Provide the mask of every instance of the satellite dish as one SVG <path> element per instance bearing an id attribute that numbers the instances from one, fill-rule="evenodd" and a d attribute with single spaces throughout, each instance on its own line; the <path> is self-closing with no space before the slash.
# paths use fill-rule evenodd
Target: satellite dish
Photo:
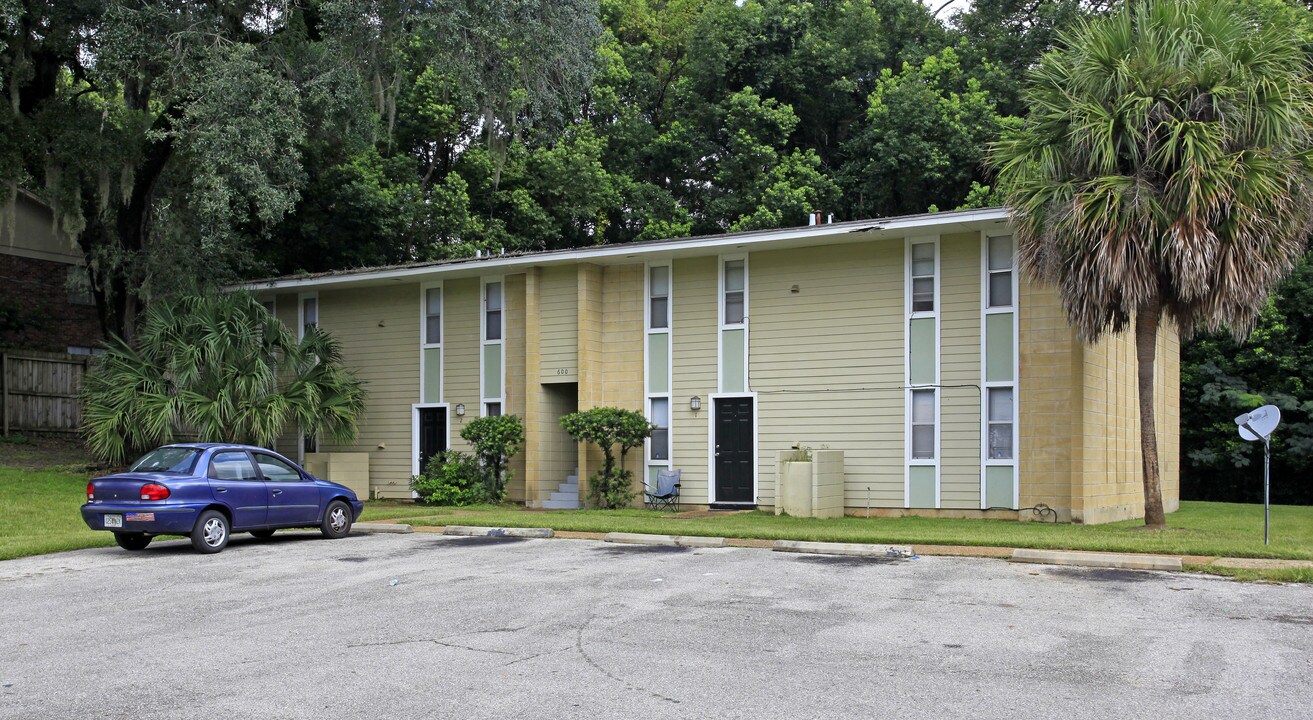
<path id="1" fill-rule="evenodd" d="M 1262 440 L 1270 436 L 1280 422 L 1281 415 L 1278 406 L 1268 404 L 1261 407 L 1249 413 L 1243 414 L 1235 418 L 1239 433 L 1243 440 L 1252 442 Z"/>

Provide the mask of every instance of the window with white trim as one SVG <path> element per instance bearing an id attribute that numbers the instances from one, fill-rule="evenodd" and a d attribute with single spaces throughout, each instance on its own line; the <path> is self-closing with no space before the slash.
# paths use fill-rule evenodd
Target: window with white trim
<path id="1" fill-rule="evenodd" d="M 991 387 L 986 389 L 988 394 L 988 458 L 992 460 L 1013 459 L 1013 389 L 1009 387 Z"/>
<path id="2" fill-rule="evenodd" d="M 442 325 L 441 321 L 442 309 L 442 290 L 439 286 L 425 289 L 425 309 L 424 345 L 437 345 L 441 343 Z"/>
<path id="3" fill-rule="evenodd" d="M 988 261 L 988 273 L 987 308 L 1009 307 L 1013 305 L 1013 286 L 1012 277 L 1013 263 L 1012 236 L 988 237 L 987 257 Z"/>
<path id="4" fill-rule="evenodd" d="M 302 315 L 302 326 L 303 332 L 313 327 L 317 327 L 318 321 L 318 304 L 317 297 L 306 297 L 301 299 Z"/>
<path id="5" fill-rule="evenodd" d="M 670 289 L 670 266 L 652 266 L 649 270 L 649 329 L 669 329 L 670 305 L 669 301 Z"/>
<path id="6" fill-rule="evenodd" d="M 649 444 L 651 461 L 666 461 L 670 459 L 669 427 L 670 419 L 669 406 L 670 400 L 665 397 L 652 397 L 650 401 L 650 421 L 655 427 L 650 438 Z"/>
<path id="7" fill-rule="evenodd" d="M 485 339 L 489 341 L 501 340 L 502 336 L 502 282 L 490 282 L 484 285 Z"/>
<path id="8" fill-rule="evenodd" d="M 918 389 L 911 392 L 911 425 L 912 445 L 911 460 L 935 460 L 936 406 L 934 389 Z"/>
<path id="9" fill-rule="evenodd" d="M 496 417 L 502 415 L 502 406 L 500 402 L 484 402 L 484 411 L 483 415 L 486 417 Z"/>
<path id="10" fill-rule="evenodd" d="M 745 297 L 746 281 L 745 260 L 726 260 L 724 266 L 723 321 L 725 325 L 743 325 L 745 317 Z"/>
<path id="11" fill-rule="evenodd" d="M 911 256 L 912 312 L 935 312 L 935 243 L 916 243 L 911 246 Z"/>

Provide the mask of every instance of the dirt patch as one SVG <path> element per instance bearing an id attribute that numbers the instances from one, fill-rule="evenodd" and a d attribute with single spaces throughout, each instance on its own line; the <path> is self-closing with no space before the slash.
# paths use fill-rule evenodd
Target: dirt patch
<path id="1" fill-rule="evenodd" d="M 52 471 L 105 473 L 109 468 L 96 464 L 78 437 L 67 436 L 11 435 L 0 439 L 0 465 L 31 471 Z"/>

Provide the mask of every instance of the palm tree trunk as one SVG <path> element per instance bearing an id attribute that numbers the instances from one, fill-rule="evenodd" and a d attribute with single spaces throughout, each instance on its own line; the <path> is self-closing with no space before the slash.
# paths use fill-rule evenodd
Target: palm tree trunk
<path id="1" fill-rule="evenodd" d="M 1144 516 L 1146 526 L 1161 527 L 1166 525 L 1162 499 L 1156 432 L 1154 392 L 1156 345 L 1162 310 L 1160 301 L 1156 297 L 1138 310 L 1135 321 L 1136 349 L 1138 365 L 1138 387 L 1145 509 Z"/>

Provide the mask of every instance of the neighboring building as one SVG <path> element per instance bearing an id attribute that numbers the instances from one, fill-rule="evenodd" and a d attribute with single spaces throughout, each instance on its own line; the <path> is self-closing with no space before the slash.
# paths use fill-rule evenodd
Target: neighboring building
<path id="1" fill-rule="evenodd" d="M 12 206 L 0 205 L 0 347 L 80 354 L 88 354 L 101 343 L 103 335 L 87 278 L 82 251 L 68 235 L 57 230 L 51 209 L 32 195 L 20 190 Z"/>
<path id="2" fill-rule="evenodd" d="M 668 466 L 682 470 L 682 504 L 746 507 L 774 505 L 777 455 L 797 445 L 844 451 L 844 505 L 850 514 L 915 514 L 1033 519 L 1036 504 L 1048 505 L 1064 520 L 1092 523 L 1137 517 L 1143 510 L 1133 338 L 1128 333 L 1087 347 L 1069 329 L 1056 292 L 1019 279 L 1005 210 L 985 209 L 283 278 L 250 284 L 289 326 L 318 322 L 342 341 L 345 360 L 368 384 L 368 408 L 355 446 L 320 448 L 322 452 L 368 452 L 374 496 L 409 498 L 408 480 L 426 456 L 447 446 L 463 447 L 458 431 L 467 418 L 510 412 L 526 420 L 526 448 L 516 459 L 511 497 L 541 508 L 577 469 L 581 479 L 598 469 L 600 457 L 568 439 L 557 420 L 569 411 L 607 405 L 642 410 L 659 430 L 628 462 L 639 476 Z M 1160 338 L 1156 395 L 1164 497 L 1168 510 L 1178 508 L 1178 338 L 1166 327 Z"/>

